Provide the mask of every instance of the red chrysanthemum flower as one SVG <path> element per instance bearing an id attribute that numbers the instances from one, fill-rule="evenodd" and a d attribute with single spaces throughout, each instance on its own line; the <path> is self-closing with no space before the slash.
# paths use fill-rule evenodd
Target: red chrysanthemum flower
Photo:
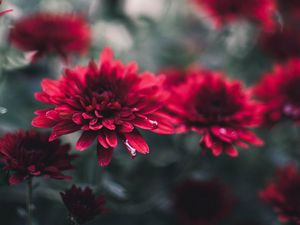
<path id="1" fill-rule="evenodd" d="M 73 185 L 70 189 L 60 193 L 63 201 L 68 210 L 70 214 L 70 218 L 71 220 L 76 222 L 76 224 L 83 224 L 90 221 L 96 217 L 97 215 L 105 213 L 108 211 L 105 207 L 105 200 L 104 196 L 101 196 L 97 197 L 93 194 L 92 190 L 88 187 L 84 189 L 82 189 Z"/>
<path id="2" fill-rule="evenodd" d="M 137 66 L 134 62 L 124 66 L 120 61 L 113 61 L 113 52 L 109 49 L 105 49 L 101 57 L 99 66 L 92 62 L 86 67 L 79 67 L 72 69 L 67 69 L 64 74 L 58 81 L 48 80 L 44 80 L 42 83 L 43 92 L 36 94 L 36 98 L 40 101 L 54 106 L 53 108 L 49 108 L 35 112 L 38 116 L 32 122 L 33 126 L 43 128 L 52 127 L 53 131 L 49 141 L 53 140 L 62 135 L 82 130 L 83 132 L 76 145 L 77 149 L 82 151 L 88 148 L 97 137 L 97 148 L 99 164 L 102 166 L 108 165 L 112 157 L 113 150 L 117 146 L 118 138 L 122 141 L 131 156 L 135 156 L 137 152 L 144 154 L 148 153 L 149 149 L 147 144 L 137 129 L 138 128 L 152 131 L 158 133 L 172 133 L 173 130 L 167 115 L 161 111 L 164 101 L 167 98 L 166 93 L 161 91 L 161 85 L 163 81 L 163 77 L 156 77 L 152 74 L 148 72 L 138 75 L 137 70 Z"/>
<path id="3" fill-rule="evenodd" d="M 230 191 L 227 186 L 216 180 L 201 181 L 191 180 L 187 180 L 177 187 L 175 193 L 174 207 L 179 218 L 183 224 L 188 225 L 212 225 L 217 223 L 229 214 L 231 210 L 234 201 Z"/>
<path id="4" fill-rule="evenodd" d="M 168 109 L 178 116 L 181 124 L 177 130 L 185 132 L 191 130 L 203 135 L 201 143 L 205 150 L 211 150 L 214 156 L 219 156 L 223 151 L 233 157 L 238 155 L 238 152 L 234 146 L 238 146 L 244 148 L 249 147 L 247 143 L 255 145 L 261 145 L 262 141 L 251 132 L 248 128 L 258 126 L 260 122 L 260 105 L 250 99 L 250 93 L 243 89 L 241 82 L 237 81 L 231 81 L 227 79 L 219 72 L 199 70 L 197 76 L 188 77 L 186 83 L 178 86 L 176 92 L 174 90 L 169 102 Z"/>
<path id="5" fill-rule="evenodd" d="M 59 14 L 54 13 L 42 12 L 23 18 L 16 22 L 9 35 L 9 39 L 14 46 L 24 51 L 36 51 L 31 60 L 35 60 L 45 54 L 59 54 L 65 61 L 70 54 L 83 54 L 87 52 L 90 44 L 90 29 L 88 24 L 83 17 L 73 13 Z"/>
<path id="6" fill-rule="evenodd" d="M 294 60 L 296 59 L 288 61 L 285 65 L 276 65 L 273 71 L 266 73 L 261 80 L 253 89 L 254 93 L 264 104 L 264 112 L 263 121 L 266 126 L 271 126 L 275 124 L 281 120 L 285 118 L 292 120 L 296 122 L 300 122 L 300 60 Z"/>
<path id="7" fill-rule="evenodd" d="M 47 134 L 39 133 L 33 130 L 27 131 L 21 130 L 15 133 L 9 133 L 0 138 L 0 160 L 4 165 L 4 170 L 12 173 L 9 179 L 9 184 L 16 184 L 33 177 L 38 176 L 44 176 L 56 179 L 70 179 L 70 177 L 62 174 L 62 171 L 73 169 L 73 167 L 70 162 L 75 156 L 69 154 L 70 149 L 70 145 L 66 144 L 61 144 L 59 140 L 49 143 L 48 141 L 49 135 Z"/>
<path id="8" fill-rule="evenodd" d="M 263 25 L 265 28 L 269 29 L 273 28 L 274 24 L 273 18 L 276 10 L 276 4 L 275 0 L 247 0 L 243 1 L 239 0 L 192 0 L 207 12 L 214 20 L 214 21 L 218 27 L 224 24 L 229 22 L 236 21 L 242 18 L 250 19 L 250 20 Z"/>
<path id="9" fill-rule="evenodd" d="M 286 167 L 278 170 L 276 180 L 270 182 L 264 190 L 260 192 L 260 196 L 263 201 L 271 205 L 276 213 L 277 213 L 281 222 L 286 222 L 288 221 L 293 222 L 298 225 L 300 224 L 300 173 L 295 166 L 289 165 Z"/>
<path id="10" fill-rule="evenodd" d="M 300 57 L 300 29 L 293 27 L 284 25 L 283 29 L 278 29 L 272 32 L 263 32 L 261 33 L 259 38 L 258 43 L 261 49 L 269 56 L 274 59 L 278 61 L 285 61 L 291 58 L 296 57 Z"/>

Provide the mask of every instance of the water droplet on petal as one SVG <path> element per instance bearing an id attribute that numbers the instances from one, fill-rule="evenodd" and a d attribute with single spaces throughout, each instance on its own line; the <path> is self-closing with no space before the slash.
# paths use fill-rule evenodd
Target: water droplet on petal
<path id="1" fill-rule="evenodd" d="M 124 144 L 126 145 L 127 149 L 133 158 L 134 157 L 136 156 L 136 152 L 137 150 L 130 145 L 128 141 L 129 140 L 125 140 Z"/>
<path id="2" fill-rule="evenodd" d="M 226 134 L 227 132 L 226 128 L 220 128 L 219 132 L 222 134 Z"/>
<path id="3" fill-rule="evenodd" d="M 149 120 L 149 121 L 153 126 L 154 129 L 158 127 L 158 122 L 153 120 Z"/>

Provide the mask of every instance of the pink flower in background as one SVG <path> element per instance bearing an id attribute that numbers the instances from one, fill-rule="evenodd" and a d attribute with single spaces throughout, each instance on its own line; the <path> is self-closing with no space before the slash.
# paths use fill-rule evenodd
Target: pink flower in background
<path id="1" fill-rule="evenodd" d="M 136 63 L 132 62 L 127 65 L 113 59 L 113 52 L 109 49 L 105 49 L 101 55 L 99 65 L 95 64 L 93 61 L 86 67 L 77 67 L 70 69 L 66 69 L 63 75 L 57 80 L 48 80 L 46 79 L 42 81 L 42 92 L 36 94 L 36 99 L 49 105 L 51 107 L 36 111 L 37 116 L 32 122 L 33 126 L 43 128 L 54 128 L 50 140 L 51 141 L 62 135 L 72 133 L 76 131 L 83 131 L 75 147 L 81 151 L 86 150 L 97 139 L 97 145 L 98 161 L 101 166 L 107 166 L 111 160 L 113 152 L 118 143 L 119 138 L 129 153 L 133 158 L 138 153 L 145 154 L 149 153 L 149 147 L 137 128 L 163 134 L 169 134 L 174 132 L 170 121 L 170 117 L 161 110 L 167 97 L 167 93 L 162 91 L 163 77 L 155 77 L 151 72 L 138 73 Z"/>
<path id="2" fill-rule="evenodd" d="M 37 176 L 44 176 L 56 179 L 70 179 L 70 177 L 63 175 L 62 171 L 73 169 L 70 161 L 75 158 L 75 155 L 69 155 L 70 145 L 66 144 L 61 144 L 59 140 L 54 141 L 50 143 L 48 141 L 49 135 L 47 134 L 39 133 L 33 130 L 27 131 L 21 130 L 15 133 L 8 133 L 0 138 L 0 160 L 4 165 L 4 170 L 11 173 L 9 180 L 9 184 L 17 184 L 27 179 Z"/>
<path id="3" fill-rule="evenodd" d="M 9 40 L 12 44 L 14 46 L 24 51 L 34 51 L 35 53 L 32 59 L 33 61 L 45 54 L 56 54 L 60 56 L 66 61 L 70 54 L 85 54 L 88 50 L 90 45 L 91 33 L 89 25 L 85 19 L 82 16 L 72 13 L 61 14 L 45 12 L 41 12 L 20 19 L 20 20 L 15 23 L 9 34 Z"/>
<path id="4" fill-rule="evenodd" d="M 218 156 L 223 152 L 235 158 L 238 154 L 236 147 L 248 148 L 248 144 L 261 145 L 264 143 L 249 129 L 260 125 L 260 105 L 251 99 L 250 93 L 244 89 L 241 82 L 236 80 L 232 81 L 228 80 L 222 73 L 213 71 L 203 70 L 198 70 L 198 72 L 195 71 L 193 76 L 188 77 L 185 83 L 179 85 L 172 95 L 169 101 L 168 109 L 176 115 L 179 120 L 179 125 L 178 130 L 182 132 L 194 131 L 202 135 L 200 143 L 205 150 L 211 150 L 214 156 Z"/>
<path id="5" fill-rule="evenodd" d="M 268 72 L 263 76 L 261 80 L 253 89 L 254 93 L 260 101 L 264 103 L 263 123 L 267 126 L 272 126 L 284 119 L 288 119 L 300 123 L 300 60 L 298 59 L 294 59 L 289 61 L 285 64 L 281 64 L 275 65 L 274 69 L 270 72 Z"/>

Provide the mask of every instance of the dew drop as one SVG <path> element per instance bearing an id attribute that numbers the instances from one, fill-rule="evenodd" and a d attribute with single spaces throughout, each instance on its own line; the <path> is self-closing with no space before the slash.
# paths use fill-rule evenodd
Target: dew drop
<path id="1" fill-rule="evenodd" d="M 125 142 L 124 142 L 128 150 L 132 157 L 135 157 L 136 156 L 136 152 L 137 150 L 130 145 L 127 139 Z"/>
<path id="2" fill-rule="evenodd" d="M 149 121 L 153 126 L 153 128 L 157 128 L 158 126 L 158 122 L 153 120 L 149 120 Z"/>
<path id="3" fill-rule="evenodd" d="M 222 134 L 226 134 L 227 132 L 228 131 L 224 128 L 220 128 L 219 132 Z"/>
<path id="4" fill-rule="evenodd" d="M 0 107 L 0 114 L 4 114 L 7 113 L 7 109 L 3 107 Z"/>

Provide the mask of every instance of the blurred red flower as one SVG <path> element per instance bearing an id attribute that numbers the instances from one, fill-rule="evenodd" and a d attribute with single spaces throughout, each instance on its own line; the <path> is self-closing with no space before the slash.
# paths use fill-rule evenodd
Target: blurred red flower
<path id="1" fill-rule="evenodd" d="M 221 0 L 223 1 L 215 0 L 192 0 L 207 12 L 214 20 L 217 26 L 221 26 L 226 23 L 239 20 L 243 18 L 248 19 L 255 22 L 263 25 L 267 29 L 272 29 L 274 25 L 274 21 L 273 18 L 276 11 L 276 0 L 243 0 L 245 1 L 237 0 Z"/>
<path id="2" fill-rule="evenodd" d="M 170 67 L 166 68 L 162 69 L 160 73 L 165 75 L 165 79 L 163 83 L 164 88 L 168 89 L 169 90 L 174 89 L 172 88 L 176 89 L 178 85 L 179 85 L 186 82 L 186 78 L 192 74 L 192 70 L 186 69 L 181 69 L 174 67 Z"/>
<path id="3" fill-rule="evenodd" d="M 24 51 L 36 51 L 32 58 L 32 62 L 45 54 L 59 54 L 65 61 L 70 54 L 83 54 L 87 52 L 90 44 L 90 29 L 88 24 L 82 16 L 72 13 L 61 14 L 45 12 L 41 12 L 21 19 L 15 23 L 9 34 L 9 40 L 14 46 Z"/>
<path id="4" fill-rule="evenodd" d="M 291 58 L 296 57 L 300 57 L 300 29 L 290 26 L 284 26 L 283 29 L 278 29 L 272 32 L 263 32 L 261 33 L 259 38 L 258 43 L 261 49 L 268 55 L 272 58 L 278 61 L 285 61 Z"/>
<path id="5" fill-rule="evenodd" d="M 260 192 L 260 196 L 263 201 L 271 205 L 276 213 L 277 213 L 280 221 L 283 222 L 287 222 L 289 221 L 299 225 L 300 223 L 300 173 L 295 166 L 289 165 L 284 168 L 278 170 L 276 180 L 272 181 Z"/>
<path id="6" fill-rule="evenodd" d="M 137 128 L 148 130 L 158 133 L 169 134 L 174 132 L 168 115 L 162 112 L 161 109 L 168 94 L 161 91 L 161 85 L 163 81 L 163 77 L 156 77 L 149 72 L 138 74 L 136 63 L 132 62 L 127 65 L 123 65 L 120 61 L 115 61 L 111 49 L 105 49 L 101 56 L 99 66 L 92 62 L 86 67 L 78 67 L 71 69 L 66 69 L 63 76 L 58 80 L 48 80 L 46 79 L 42 81 L 42 92 L 36 94 L 36 99 L 40 101 L 55 106 L 51 108 L 36 111 L 37 116 L 32 122 L 33 126 L 44 128 L 52 126 L 53 130 L 50 140 L 53 140 L 62 135 L 82 130 L 83 132 L 76 145 L 77 149 L 82 151 L 88 148 L 97 137 L 97 144 L 98 160 L 100 165 L 104 166 L 108 165 L 111 159 L 119 138 L 125 146 L 131 156 L 134 157 L 137 152 L 144 154 L 149 153 L 149 148 L 146 142 L 139 132 Z"/>
<path id="7" fill-rule="evenodd" d="M 102 214 L 108 211 L 104 206 L 105 204 L 105 198 L 102 196 L 97 197 L 93 194 L 92 190 L 88 187 L 84 189 L 77 187 L 74 184 L 71 188 L 60 193 L 63 201 L 68 210 L 70 214 L 70 218 L 71 220 L 75 220 L 76 224 L 83 224 L 90 221 L 96 217 L 97 215 Z"/>
<path id="8" fill-rule="evenodd" d="M 238 152 L 235 147 L 236 146 L 247 148 L 248 144 L 259 145 L 264 144 L 257 136 L 248 129 L 252 127 L 258 126 L 260 122 L 260 105 L 250 99 L 250 93 L 244 90 L 240 81 L 231 81 L 225 78 L 223 74 L 219 72 L 203 70 L 194 71 L 194 75 L 188 77 L 186 82 L 178 87 L 173 93 L 169 101 L 168 109 L 178 116 L 180 123 L 177 131 L 186 132 L 191 130 L 203 135 L 200 143 L 205 150 L 211 150 L 214 156 L 219 156 L 223 151 L 233 157 L 237 156 Z"/>
<path id="9" fill-rule="evenodd" d="M 21 130 L 15 133 L 8 133 L 1 138 L 0 139 L 0 160 L 4 165 L 4 170 L 14 173 L 9 178 L 9 184 L 17 184 L 27 179 L 37 176 L 44 176 L 56 179 L 70 179 L 70 177 L 63 175 L 62 171 L 73 169 L 73 167 L 70 162 L 76 155 L 69 155 L 70 145 L 66 144 L 62 145 L 59 140 L 49 143 L 48 141 L 49 135 L 40 133 L 33 130 L 25 131 Z"/>
<path id="10" fill-rule="evenodd" d="M 298 18 L 298 22 L 299 24 L 300 14 L 300 1 L 298 0 L 278 0 L 278 7 L 281 14 L 285 22 L 290 22 L 290 20 L 293 20 Z"/>
<path id="11" fill-rule="evenodd" d="M 224 218 L 230 214 L 234 201 L 231 193 L 227 186 L 220 182 L 216 180 L 201 181 L 193 180 L 187 180 L 178 186 L 175 191 L 174 202 L 174 206 L 176 213 L 183 224 L 188 225 L 212 225 L 217 223 Z"/>
<path id="12" fill-rule="evenodd" d="M 294 121 L 298 123 L 300 119 L 300 60 L 299 59 L 294 59 L 289 61 L 285 64 L 279 64 L 274 67 L 273 71 L 267 73 L 263 76 L 261 80 L 253 89 L 254 93 L 264 104 L 263 123 L 267 126 L 271 126 L 275 124 L 281 120 L 287 118 Z"/>

